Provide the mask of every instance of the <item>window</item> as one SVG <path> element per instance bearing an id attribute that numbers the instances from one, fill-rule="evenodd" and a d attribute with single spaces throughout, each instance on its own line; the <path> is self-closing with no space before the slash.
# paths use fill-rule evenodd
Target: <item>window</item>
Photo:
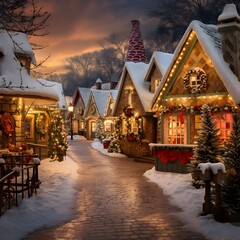
<path id="1" fill-rule="evenodd" d="M 202 80 L 197 77 L 197 74 L 194 74 L 190 75 L 190 86 L 192 89 L 196 89 L 201 86 L 202 82 Z"/>
<path id="2" fill-rule="evenodd" d="M 92 122 L 91 123 L 91 130 L 92 132 L 96 132 L 96 122 L 94 121 Z"/>
<path id="3" fill-rule="evenodd" d="M 131 120 L 131 132 L 136 133 L 138 133 L 138 125 L 136 121 L 135 122 L 135 118 Z"/>
<path id="4" fill-rule="evenodd" d="M 124 119 L 122 122 L 122 134 L 126 134 L 133 133 L 137 134 L 139 130 L 138 121 L 137 123 L 135 117 L 130 117 L 132 118 Z"/>
<path id="5" fill-rule="evenodd" d="M 213 119 L 216 125 L 216 128 L 219 129 L 219 133 L 221 140 L 222 144 L 224 144 L 229 140 L 232 128 L 232 124 L 233 122 L 231 113 L 218 113 L 213 115 Z M 198 130 L 201 128 L 201 116 L 199 115 L 195 115 L 195 129 Z"/>
<path id="6" fill-rule="evenodd" d="M 177 115 L 170 115 L 165 117 L 166 121 L 165 119 L 166 127 L 166 131 L 167 129 L 165 136 L 165 143 L 172 144 L 185 144 L 186 140 L 185 141 L 186 129 L 185 124 L 181 124 L 180 121 L 179 116 Z"/>
<path id="7" fill-rule="evenodd" d="M 213 118 L 216 124 L 216 126 L 219 130 L 220 137 L 223 144 L 224 144 L 228 141 L 229 141 L 230 136 L 232 128 L 233 121 L 232 118 L 232 114 L 230 113 L 218 113 L 220 114 L 215 114 L 214 113 Z"/>
<path id="8" fill-rule="evenodd" d="M 26 117 L 25 122 L 25 138 L 28 139 L 33 138 L 33 117 Z"/>
<path id="9" fill-rule="evenodd" d="M 198 130 L 201 128 L 201 115 L 195 115 L 195 129 Z"/>
<path id="10" fill-rule="evenodd" d="M 107 132 L 111 132 L 112 130 L 112 122 L 110 121 L 105 121 L 104 126 L 105 127 L 104 131 Z"/>
<path id="11" fill-rule="evenodd" d="M 80 128 L 82 131 L 85 127 L 84 121 L 81 121 L 80 124 Z"/>
<path id="12" fill-rule="evenodd" d="M 127 134 L 127 121 L 124 119 L 122 122 L 122 134 Z"/>

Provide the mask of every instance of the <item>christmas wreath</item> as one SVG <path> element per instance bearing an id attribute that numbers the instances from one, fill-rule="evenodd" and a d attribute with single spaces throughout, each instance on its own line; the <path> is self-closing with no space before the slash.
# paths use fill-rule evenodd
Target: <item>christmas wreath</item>
<path id="1" fill-rule="evenodd" d="M 46 134 L 46 129 L 43 122 L 43 117 L 42 115 L 38 115 L 36 121 L 36 131 L 42 135 Z"/>
<path id="2" fill-rule="evenodd" d="M 201 93 L 205 90 L 206 90 L 207 81 L 207 77 L 205 72 L 200 68 L 196 68 L 188 71 L 184 78 L 183 82 L 184 86 L 184 89 L 188 91 L 190 93 Z M 196 81 L 199 83 L 194 86 L 195 87 L 190 86 L 190 79 L 191 75 L 195 75 L 196 77 Z"/>
<path id="3" fill-rule="evenodd" d="M 128 105 L 124 107 L 123 111 L 126 117 L 130 117 L 134 116 L 135 112 L 135 109 L 131 107 Z"/>

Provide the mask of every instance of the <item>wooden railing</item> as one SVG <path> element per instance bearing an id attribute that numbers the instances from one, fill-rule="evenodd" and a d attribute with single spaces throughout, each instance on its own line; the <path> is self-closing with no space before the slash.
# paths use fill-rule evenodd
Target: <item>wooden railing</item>
<path id="1" fill-rule="evenodd" d="M 34 153 L 37 153 L 39 156 L 41 160 L 43 156 L 46 157 L 47 157 L 48 153 L 47 155 L 48 146 L 43 144 L 30 143 L 26 143 L 26 144 L 30 150 L 32 148 Z"/>
<path id="2" fill-rule="evenodd" d="M 30 198 L 34 193 L 36 194 L 41 182 L 40 182 L 38 174 L 38 166 L 40 162 L 36 161 L 32 163 L 14 162 L 5 162 L 3 159 L 0 164 L 0 216 L 2 216 L 6 210 L 10 208 L 15 205 L 16 207 L 19 205 L 19 201 L 26 197 Z"/>

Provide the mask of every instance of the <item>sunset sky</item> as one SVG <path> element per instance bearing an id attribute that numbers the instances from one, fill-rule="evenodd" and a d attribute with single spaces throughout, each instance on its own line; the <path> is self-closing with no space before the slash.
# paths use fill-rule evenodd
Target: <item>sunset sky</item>
<path id="1" fill-rule="evenodd" d="M 37 39 L 37 43 L 40 44 L 49 45 L 45 49 L 36 51 L 36 57 L 38 62 L 51 55 L 50 59 L 45 64 L 47 73 L 53 70 L 57 73 L 62 72 L 64 63 L 66 58 L 100 49 L 98 42 L 112 33 L 123 34 L 129 36 L 131 29 L 131 20 L 136 19 L 140 21 L 141 25 L 141 30 L 143 38 L 146 32 L 151 30 L 153 24 L 147 16 L 148 9 L 155 9 L 159 0 L 41 0 L 40 3 L 44 10 L 48 10 L 51 14 L 46 31 L 50 33 L 48 35 Z"/>

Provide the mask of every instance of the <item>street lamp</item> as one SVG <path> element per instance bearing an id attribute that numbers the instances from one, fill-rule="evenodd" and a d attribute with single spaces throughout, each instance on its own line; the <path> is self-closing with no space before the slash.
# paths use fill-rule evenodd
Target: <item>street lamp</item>
<path id="1" fill-rule="evenodd" d="M 68 109 L 70 117 L 70 126 L 71 136 L 71 140 L 73 140 L 73 123 L 72 125 L 73 121 L 72 123 L 73 116 L 73 112 L 74 108 L 71 102 L 68 107 Z"/>

